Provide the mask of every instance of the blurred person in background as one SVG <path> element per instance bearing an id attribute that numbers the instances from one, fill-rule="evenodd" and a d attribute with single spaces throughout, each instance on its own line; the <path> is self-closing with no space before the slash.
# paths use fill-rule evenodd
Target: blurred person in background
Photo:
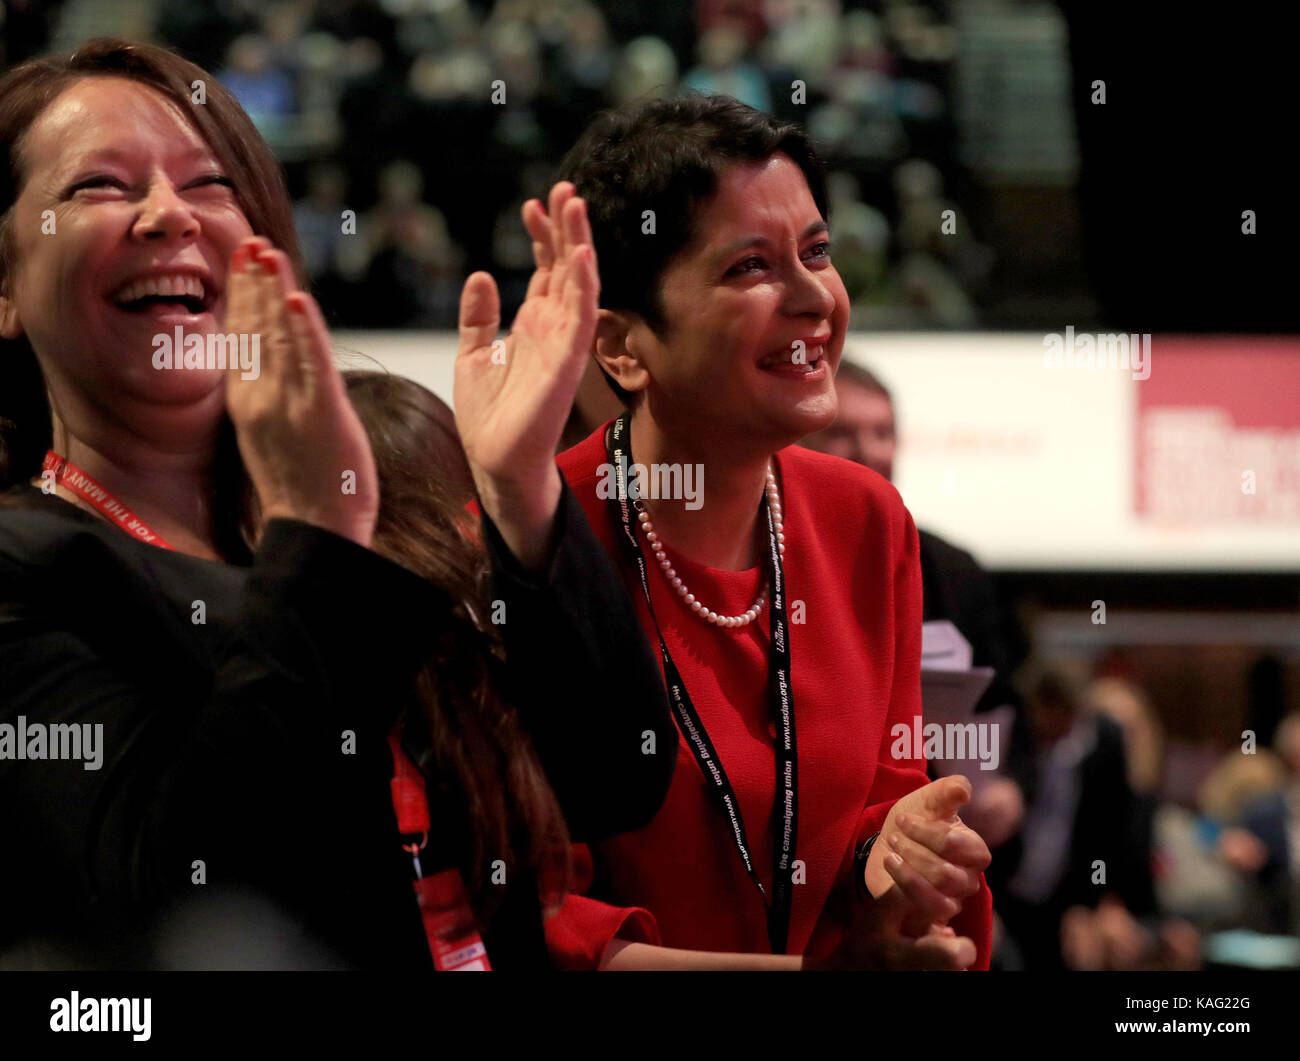
<path id="1" fill-rule="evenodd" d="M 1161 910 L 1194 923 L 1203 933 L 1241 927 L 1265 932 L 1269 927 L 1267 913 L 1253 888 L 1253 875 L 1269 858 L 1264 843 L 1239 824 L 1246 807 L 1283 789 L 1287 770 L 1280 759 L 1266 748 L 1249 755 L 1236 748 L 1226 753 L 1200 783 L 1192 807 L 1166 802 L 1157 809 L 1154 824 L 1155 882 Z"/>
<path id="2" fill-rule="evenodd" d="M 262 35 L 248 34 L 235 39 L 228 51 L 228 65 L 218 72 L 217 77 L 237 99 L 265 137 L 273 137 L 296 110 L 292 81 L 286 72 L 277 65 L 271 43 Z"/>
<path id="3" fill-rule="evenodd" d="M 380 201 L 357 220 L 358 247 L 364 247 L 365 265 L 360 271 L 360 303 L 365 313 L 364 325 L 375 327 L 422 327 L 447 326 L 455 320 L 463 253 L 450 236 L 443 213 L 423 200 L 424 179 L 417 164 L 404 159 L 392 163 L 380 173 Z"/>
<path id="4" fill-rule="evenodd" d="M 707 94 L 728 95 L 758 110 L 771 111 L 771 100 L 766 80 L 758 68 L 744 60 L 747 44 L 744 36 L 738 28 L 728 24 L 723 24 L 705 31 L 699 39 L 697 51 L 700 64 L 685 73 L 682 79 L 682 87 Z"/>
<path id="5" fill-rule="evenodd" d="M 1290 714 L 1279 724 L 1274 739 L 1274 747 L 1286 770 L 1285 781 L 1274 790 L 1252 799 L 1242 810 L 1239 823 L 1244 835 L 1229 835 L 1225 852 L 1234 866 L 1252 878 L 1256 889 L 1262 931 L 1300 936 L 1300 714 Z"/>
<path id="6" fill-rule="evenodd" d="M 1135 965 L 1145 954 L 1150 935 L 1139 920 L 1154 917 L 1156 905 L 1148 858 L 1150 842 L 1141 842 L 1130 825 L 1138 815 L 1137 800 L 1130 783 L 1122 728 L 1109 718 L 1086 709 L 1083 670 L 1069 662 L 1037 659 L 1026 665 L 1019 679 L 1035 741 L 1036 782 L 1017 841 L 1020 853 L 1010 852 L 1007 883 L 999 891 L 999 911 L 1029 970 L 1089 966 L 1098 961 L 1112 961 L 1121 967 Z"/>
<path id="7" fill-rule="evenodd" d="M 308 170 L 306 195 L 294 205 L 294 222 L 301 241 L 304 266 L 312 283 L 317 284 L 336 270 L 339 252 L 345 240 L 343 211 L 346 207 L 347 174 L 342 167 L 331 164 L 314 165 Z"/>

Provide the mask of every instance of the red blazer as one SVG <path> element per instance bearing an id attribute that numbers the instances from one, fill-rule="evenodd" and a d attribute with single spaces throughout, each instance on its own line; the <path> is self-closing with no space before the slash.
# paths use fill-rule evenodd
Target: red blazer
<path id="1" fill-rule="evenodd" d="M 922 592 L 917 530 L 896 489 L 881 476 L 856 464 L 793 446 L 776 454 L 786 541 L 785 565 L 798 762 L 797 858 L 804 863 L 805 879 L 794 886 L 788 952 L 823 955 L 846 933 L 854 895 L 851 869 L 855 847 L 879 830 L 894 800 L 927 783 L 924 761 L 891 757 L 891 727 L 919 716 Z M 561 968 L 593 967 L 614 936 L 688 949 L 769 953 L 764 902 L 745 871 L 729 830 L 705 785 L 699 768 L 680 733 L 677 747 L 657 752 L 677 755 L 675 776 L 664 804 L 648 827 L 593 845 L 594 881 L 589 896 L 573 896 L 545 927 L 553 959 Z M 742 630 L 720 629 L 696 616 L 651 564 L 651 593 L 665 640 L 737 795 L 756 867 L 770 895 L 773 835 L 770 823 L 775 793 L 775 725 L 768 719 L 768 610 Z M 599 468 L 605 461 L 604 426 L 557 459 L 597 537 L 616 560 L 652 645 L 659 643 L 635 572 L 620 552 L 607 502 L 598 496 Z M 763 571 L 728 572 L 697 565 L 668 549 L 670 560 L 695 596 L 719 613 L 741 614 L 756 598 Z M 985 884 L 951 924 L 977 944 L 977 968 L 988 968 L 992 919 L 991 896 Z M 610 689 L 610 709 L 618 710 L 617 686 Z"/>

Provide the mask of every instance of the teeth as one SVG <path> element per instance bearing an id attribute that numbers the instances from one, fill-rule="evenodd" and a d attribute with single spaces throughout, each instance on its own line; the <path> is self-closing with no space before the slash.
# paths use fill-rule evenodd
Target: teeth
<path id="1" fill-rule="evenodd" d="M 775 367 L 779 365 L 794 365 L 794 350 L 790 350 L 765 356 L 759 363 L 760 368 L 766 369 Z M 823 358 L 823 346 L 819 344 L 815 346 L 807 347 L 804 351 L 804 361 L 798 363 L 802 368 L 811 369 Z"/>
<path id="2" fill-rule="evenodd" d="M 205 292 L 202 280 L 190 275 L 175 274 L 170 275 L 150 277 L 128 283 L 112 295 L 113 302 L 121 304 L 149 296 L 190 296 L 203 300 Z"/>

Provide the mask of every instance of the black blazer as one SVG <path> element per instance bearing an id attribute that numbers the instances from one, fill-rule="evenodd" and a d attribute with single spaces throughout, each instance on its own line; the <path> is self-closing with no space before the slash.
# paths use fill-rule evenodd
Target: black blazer
<path id="1" fill-rule="evenodd" d="M 439 589 L 370 550 L 305 522 L 272 520 L 249 568 L 219 564 L 144 544 L 58 497 L 22 484 L 0 496 L 0 724 L 102 723 L 102 766 L 88 771 L 82 761 L 0 759 L 0 949 L 29 936 L 68 940 L 111 967 L 146 967 L 153 960 L 132 942 L 158 914 L 197 891 L 195 862 L 202 861 L 208 887 L 249 886 L 285 908 L 347 965 L 432 968 L 411 888 L 411 861 L 400 849 L 389 791 L 392 766 L 385 736 L 405 704 L 426 646 L 431 617 L 449 605 Z M 676 735 L 659 672 L 620 580 L 566 488 L 549 566 L 539 576 L 520 571 L 490 521 L 483 517 L 496 597 L 505 603 L 508 689 L 519 708 L 577 839 L 593 839 L 641 827 L 655 815 L 670 783 L 675 755 L 642 755 L 645 730 L 655 731 L 657 747 L 676 748 Z M 535 885 L 517 873 L 486 942 L 498 967 L 546 964 Z"/>

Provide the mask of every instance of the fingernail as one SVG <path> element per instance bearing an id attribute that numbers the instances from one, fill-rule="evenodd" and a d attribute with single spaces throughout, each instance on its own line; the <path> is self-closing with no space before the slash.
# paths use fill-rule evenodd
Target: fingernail
<path id="1" fill-rule="evenodd" d="M 889 843 L 891 847 L 896 847 L 901 845 L 901 839 L 898 833 L 893 833 L 889 838 Z"/>
<path id="2" fill-rule="evenodd" d="M 910 824 L 910 817 L 905 813 L 900 813 L 896 819 L 897 823 L 900 827 Z"/>
<path id="3" fill-rule="evenodd" d="M 231 268 L 232 272 L 239 272 L 244 270 L 248 263 L 250 256 L 247 247 L 242 244 L 236 248 L 232 258 Z"/>
<path id="4" fill-rule="evenodd" d="M 272 275 L 276 274 L 278 270 L 278 265 L 276 257 L 272 254 L 268 252 L 259 255 L 258 261 L 262 268 L 268 273 Z"/>
<path id="5" fill-rule="evenodd" d="M 903 862 L 902 858 L 897 853 L 891 853 L 886 858 L 886 864 L 896 868 L 902 866 Z"/>

